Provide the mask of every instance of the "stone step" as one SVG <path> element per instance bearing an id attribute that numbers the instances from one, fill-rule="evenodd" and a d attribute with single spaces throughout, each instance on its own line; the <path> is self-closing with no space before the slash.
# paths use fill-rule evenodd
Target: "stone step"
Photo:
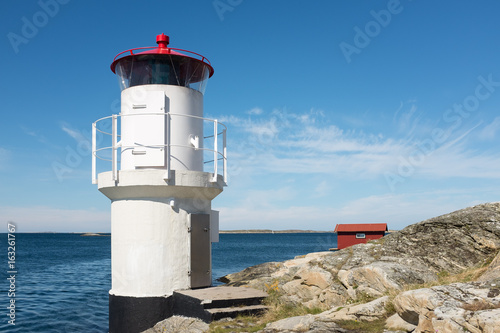
<path id="1" fill-rule="evenodd" d="M 217 320 L 229 317 L 234 318 L 238 315 L 251 315 L 249 314 L 257 315 L 261 314 L 266 311 L 269 307 L 262 305 L 251 305 L 247 306 L 232 307 L 220 308 L 212 308 L 207 310 L 212 316 L 212 320 Z"/>
<path id="2" fill-rule="evenodd" d="M 234 317 L 239 314 L 257 314 L 262 312 L 267 308 L 261 304 L 262 300 L 268 296 L 267 293 L 252 288 L 220 286 L 190 290 L 174 291 L 174 313 L 180 315 L 199 318 L 207 322 L 227 317 Z"/>
<path id="3" fill-rule="evenodd" d="M 212 308 L 227 307 L 243 305 L 255 305 L 260 304 L 262 300 L 268 296 L 268 294 L 262 291 L 251 288 L 239 287 L 217 286 L 219 287 L 212 287 L 192 290 L 176 291 L 177 293 L 197 299 L 200 299 L 205 309 Z"/>

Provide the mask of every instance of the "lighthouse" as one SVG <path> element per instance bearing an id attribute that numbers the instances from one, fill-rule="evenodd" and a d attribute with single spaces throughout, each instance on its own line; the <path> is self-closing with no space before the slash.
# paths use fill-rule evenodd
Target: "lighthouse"
<path id="1" fill-rule="evenodd" d="M 203 98 L 207 82 L 214 72 L 210 62 L 202 55 L 189 51 L 169 47 L 169 37 L 163 34 L 156 37 L 157 46 L 131 49 L 117 55 L 111 65 L 111 71 L 117 75 L 121 93 L 121 112 L 97 120 L 92 126 L 93 138 L 92 179 L 102 193 L 111 200 L 111 260 L 112 282 L 109 294 L 109 333 L 141 332 L 173 314 L 173 291 L 211 287 L 211 243 L 218 241 L 218 212 L 213 210 L 211 201 L 222 192 L 227 180 L 226 167 L 226 127 L 216 120 L 204 118 Z"/>

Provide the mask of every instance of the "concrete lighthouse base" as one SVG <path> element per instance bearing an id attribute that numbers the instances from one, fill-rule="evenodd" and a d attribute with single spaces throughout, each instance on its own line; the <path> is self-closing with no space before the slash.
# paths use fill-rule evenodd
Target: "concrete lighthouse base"
<path id="1" fill-rule="evenodd" d="M 128 297 L 112 295 L 110 293 L 109 298 L 109 333 L 136 332 L 143 332 L 166 318 L 173 316 L 173 306 L 174 308 L 173 296 L 167 297 Z"/>
<path id="2" fill-rule="evenodd" d="M 213 174 L 204 172 L 183 170 L 171 170 L 169 177 L 165 177 L 165 170 L 157 169 L 119 170 L 117 180 L 113 180 L 111 171 L 98 174 L 98 189 L 111 200 L 111 244 L 112 288 L 109 293 L 109 315 L 110 333 L 139 333 L 173 314 L 173 303 L 172 296 L 174 291 L 206 287 L 211 286 L 211 227 L 212 219 L 211 200 L 221 193 L 224 184 L 220 176 L 214 181 Z"/>

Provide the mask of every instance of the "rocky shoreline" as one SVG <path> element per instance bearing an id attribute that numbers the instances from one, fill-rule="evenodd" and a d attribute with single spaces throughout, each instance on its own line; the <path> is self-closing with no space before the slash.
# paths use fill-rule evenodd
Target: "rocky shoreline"
<path id="1" fill-rule="evenodd" d="M 288 261 L 261 264 L 224 277 L 223 281 L 231 286 L 245 286 L 275 293 L 279 303 L 321 309 L 320 313 L 288 318 L 269 323 L 259 333 L 332 332 L 364 332 L 364 329 L 350 329 L 347 324 L 382 323 L 382 328 L 376 332 L 500 332 L 500 203 L 487 203 L 464 209 L 414 224 L 375 241 L 350 247 L 339 251 L 311 253 Z"/>

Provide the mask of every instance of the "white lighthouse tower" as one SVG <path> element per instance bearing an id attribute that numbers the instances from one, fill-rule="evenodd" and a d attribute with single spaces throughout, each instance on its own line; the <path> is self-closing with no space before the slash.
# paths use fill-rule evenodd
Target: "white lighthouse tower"
<path id="1" fill-rule="evenodd" d="M 169 47 L 169 37 L 163 34 L 157 36 L 157 47 L 133 49 L 117 54 L 110 69 L 117 74 L 121 89 L 121 113 L 97 120 L 93 125 L 93 181 L 101 192 L 111 200 L 112 287 L 109 293 L 109 333 L 139 332 L 172 315 L 173 307 L 172 295 L 174 291 L 211 286 L 211 242 L 218 241 L 218 212 L 212 210 L 211 200 L 221 193 L 226 182 L 225 126 L 214 120 L 203 118 L 203 96 L 208 78 L 213 75 L 213 68 L 205 57 L 195 53 Z M 111 167 L 97 175 L 98 167 L 96 157 L 110 161 Z M 106 136 L 110 144 L 101 148 Z"/>

